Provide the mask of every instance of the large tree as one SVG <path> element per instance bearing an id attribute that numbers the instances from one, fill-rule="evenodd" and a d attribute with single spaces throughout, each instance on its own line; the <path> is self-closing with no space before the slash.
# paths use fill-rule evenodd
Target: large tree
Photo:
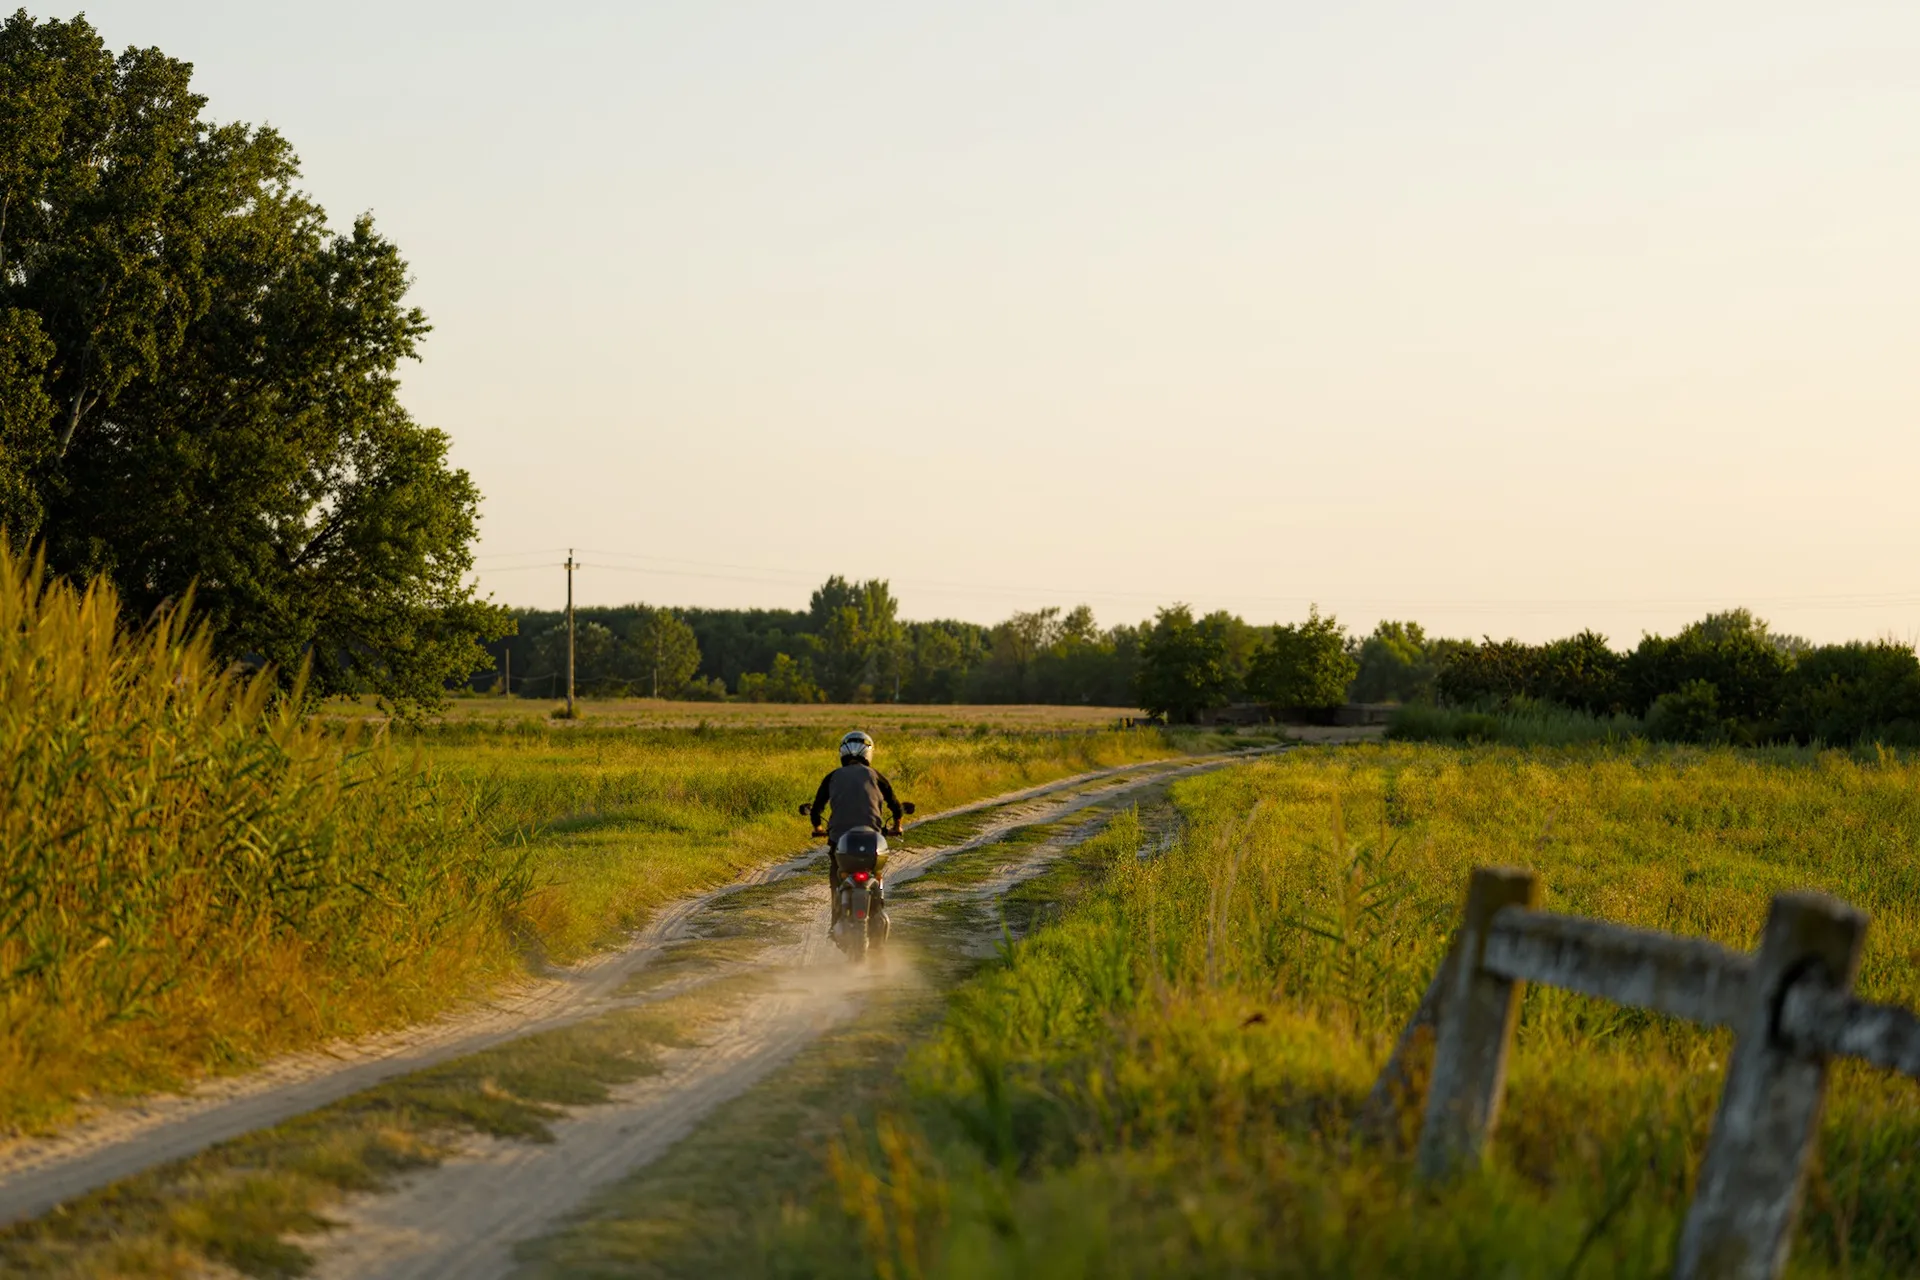
<path id="1" fill-rule="evenodd" d="M 188 65 L 151 48 L 113 55 L 84 19 L 38 23 L 20 10 L 0 28 L 0 526 L 16 541 L 40 540 L 54 568 L 71 576 L 109 575 L 138 616 L 193 589 L 227 655 L 268 659 L 289 673 L 310 662 L 315 693 L 370 689 L 407 708 L 434 703 L 446 681 L 488 665 L 478 640 L 502 633 L 510 620 L 465 585 L 479 497 L 467 474 L 448 466 L 446 436 L 415 423 L 398 402 L 396 371 L 428 330 L 424 316 L 405 302 L 409 274 L 397 250 L 363 217 L 345 234 L 330 230 L 323 211 L 296 189 L 297 157 L 274 130 L 205 121 Z"/>
<path id="2" fill-rule="evenodd" d="M 851 582 L 836 574 L 811 594 L 809 614 L 811 628 L 820 645 L 816 671 L 831 700 L 838 702 L 864 701 L 878 694 L 890 698 L 896 696 L 904 663 L 897 603 L 886 580 Z"/>
<path id="3" fill-rule="evenodd" d="M 1140 664 L 1135 684 L 1136 699 L 1144 710 L 1176 722 L 1191 723 L 1199 713 L 1226 704 L 1232 691 L 1228 641 L 1223 629 L 1194 619 L 1189 606 L 1182 604 L 1158 610 L 1154 624 L 1140 643 Z"/>
<path id="4" fill-rule="evenodd" d="M 1359 665 L 1348 649 L 1344 629 L 1332 615 L 1322 617 L 1313 605 L 1304 623 L 1274 626 L 1250 660 L 1246 689 L 1255 698 L 1279 709 L 1326 710 L 1343 704 Z"/>

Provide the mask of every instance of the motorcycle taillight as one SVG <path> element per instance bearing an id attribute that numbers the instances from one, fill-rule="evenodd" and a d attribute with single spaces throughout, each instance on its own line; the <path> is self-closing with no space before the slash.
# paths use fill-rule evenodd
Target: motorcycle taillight
<path id="1" fill-rule="evenodd" d="M 857 871 L 853 873 L 853 879 L 858 883 L 865 883 L 869 878 L 869 874 L 864 871 Z"/>

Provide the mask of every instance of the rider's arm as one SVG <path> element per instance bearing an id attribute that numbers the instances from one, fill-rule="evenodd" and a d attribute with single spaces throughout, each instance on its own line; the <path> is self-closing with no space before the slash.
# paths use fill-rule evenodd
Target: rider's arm
<path id="1" fill-rule="evenodd" d="M 811 809 L 813 825 L 816 831 L 825 827 L 826 815 L 832 777 L 830 772 L 822 781 L 812 803 Z"/>
<path id="2" fill-rule="evenodd" d="M 879 789 L 883 799 L 891 811 L 894 827 L 899 828 L 903 817 L 903 807 L 897 799 L 889 781 L 884 775 L 875 771 Z"/>

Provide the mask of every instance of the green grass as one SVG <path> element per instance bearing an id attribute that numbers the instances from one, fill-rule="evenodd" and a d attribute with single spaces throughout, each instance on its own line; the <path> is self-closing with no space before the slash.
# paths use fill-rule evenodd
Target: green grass
<path id="1" fill-rule="evenodd" d="M 621 939 L 662 903 L 801 850 L 808 838 L 794 807 L 811 798 L 840 730 L 822 724 L 645 729 L 519 721 L 451 722 L 414 731 L 300 716 L 296 700 L 276 699 L 271 678 L 221 670 L 180 611 L 136 635 L 123 629 L 112 592 L 56 585 L 0 550 L 0 1081 L 0 1133 L 57 1128 L 79 1107 L 246 1068 L 273 1054 L 416 1021 L 524 975 L 530 964 L 572 961 Z M 975 727 L 883 736 L 881 763 L 906 795 L 930 810 L 1108 765 L 1178 754 L 1189 746 L 1159 733 Z"/>
<path id="2" fill-rule="evenodd" d="M 915 902 L 901 930 L 902 948 L 911 948 L 911 979 L 880 987 L 857 1017 L 826 1034 L 787 1066 L 708 1119 L 658 1161 L 598 1193 L 562 1230 L 520 1246 L 519 1280 L 565 1277 L 767 1277 L 817 1274 L 809 1244 L 859 1262 L 863 1227 L 843 1232 L 843 1205 L 828 1189 L 837 1170 L 848 1171 L 848 1143 L 864 1142 L 859 1124 L 902 1103 L 900 1068 L 914 1044 L 937 1032 L 946 1007 L 944 996 L 983 964 L 974 941 L 984 924 L 978 904 Z M 1105 814 L 1109 826 L 1006 896 L 1003 927 L 1017 937 L 1043 917 L 1070 908 L 1121 858 L 1131 857 L 1142 841 L 1142 827 L 1135 810 Z M 885 1141 L 908 1138 L 903 1130 L 887 1129 Z M 998 842 L 962 861 L 993 854 Z"/>
<path id="3" fill-rule="evenodd" d="M 1628 715 L 1599 716 L 1546 702 L 1517 698 L 1508 706 L 1492 712 L 1411 704 L 1395 709 L 1386 734 L 1391 740 L 1473 744 L 1499 743 L 1512 746 L 1565 746 L 1594 743 L 1619 745 L 1648 737 L 1644 720 Z"/>
<path id="4" fill-rule="evenodd" d="M 831 766 L 835 734 L 810 728 L 672 730 L 523 728 L 504 730 L 449 725 L 420 736 L 437 768 L 490 796 L 496 814 L 517 827 L 538 880 L 517 914 L 525 933 L 555 959 L 570 960 L 617 939 L 662 903 L 795 853 L 807 845 L 807 823 L 795 813 Z M 878 762 L 901 796 L 928 812 L 1098 768 L 1160 758 L 1192 748 L 1186 743 L 1143 733 L 1013 734 L 999 732 L 900 737 L 883 740 Z M 969 815 L 912 829 L 911 841 L 943 842 L 988 820 L 988 815 Z"/>
<path id="5" fill-rule="evenodd" d="M 636 991 L 678 981 L 693 987 L 636 1009 L 539 1035 L 417 1074 L 83 1198 L 48 1218 L 0 1233 L 0 1273 L 56 1276 L 198 1274 L 211 1265 L 265 1278 L 302 1275 L 311 1261 L 306 1248 L 345 1192 L 383 1190 L 397 1174 L 435 1164 L 471 1133 L 539 1142 L 559 1108 L 597 1103 L 610 1087 L 654 1071 L 658 1047 L 696 1039 L 765 980 L 763 956 L 795 926 L 792 897 L 818 893 L 815 883 L 787 881 L 739 889 L 709 907 L 697 936 L 646 969 Z M 902 972 L 908 980 L 881 990 L 873 1004 L 742 1106 L 725 1108 L 711 1123 L 753 1141 L 677 1150 L 654 1168 L 701 1188 L 689 1201 L 663 1201 L 659 1213 L 702 1223 L 753 1188 L 777 1188 L 794 1168 L 822 1179 L 822 1143 L 796 1146 L 796 1134 L 831 1137 L 857 1092 L 884 1087 L 899 1057 L 940 1014 L 938 992 L 980 961 L 962 937 L 996 925 L 976 911 L 951 923 L 931 923 L 925 900 L 905 906 L 914 960 Z M 737 1243 L 729 1233 L 679 1232 L 655 1220 L 642 1235 L 671 1237 L 703 1257 Z M 1006 915 L 1014 931 L 1060 894 L 1029 883 Z M 797 1130 L 779 1117 L 790 1113 L 806 1119 Z"/>
<path id="6" fill-rule="evenodd" d="M 1658 1276 L 1666 1273 L 1719 1086 L 1726 1035 L 1537 987 L 1524 1001 L 1504 1116 L 1488 1169 L 1441 1190 L 1414 1182 L 1403 1150 L 1356 1140 L 1358 1104 L 1441 955 L 1468 869 L 1481 863 L 1524 863 L 1541 871 L 1549 908 L 1753 946 L 1771 893 L 1811 885 L 1863 905 L 1875 916 L 1859 987 L 1872 998 L 1920 1006 L 1920 767 L 1891 757 L 1862 762 L 1840 754 L 1769 757 L 1731 751 L 1397 747 L 1300 754 L 1175 785 L 1186 834 L 1157 858 L 1114 857 L 1103 885 L 958 992 L 938 1033 L 907 1060 L 908 1094 L 841 1147 L 832 1184 L 767 1232 L 766 1274 L 828 1276 Z M 1798 1276 L 1898 1277 L 1920 1271 L 1920 1088 L 1849 1063 L 1837 1068 L 1791 1272 Z"/>

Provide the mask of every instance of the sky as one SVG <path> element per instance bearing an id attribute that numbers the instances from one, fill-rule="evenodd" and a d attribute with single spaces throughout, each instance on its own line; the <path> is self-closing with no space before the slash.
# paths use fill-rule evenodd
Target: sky
<path id="1" fill-rule="evenodd" d="M 1362 632 L 1382 618 L 1414 618 L 1436 633 L 1540 640 L 1592 626 L 1622 645 L 1738 604 L 1814 641 L 1920 635 L 1920 5 L 1908 2 L 1212 3 L 705 3 L 115 0 L 86 9 L 111 46 L 154 44 L 192 62 L 211 117 L 277 126 L 302 154 L 305 185 L 342 228 L 364 210 L 407 256 L 434 332 L 403 382 L 409 410 L 444 432 L 485 496 L 477 582 L 502 603 L 555 606 L 572 546 L 578 602 L 797 607 L 828 573 L 890 579 L 906 616 L 996 621 L 1014 610 L 1089 602 L 1104 623 L 1137 621 L 1174 600 L 1267 622 L 1303 618 L 1311 601 Z"/>

